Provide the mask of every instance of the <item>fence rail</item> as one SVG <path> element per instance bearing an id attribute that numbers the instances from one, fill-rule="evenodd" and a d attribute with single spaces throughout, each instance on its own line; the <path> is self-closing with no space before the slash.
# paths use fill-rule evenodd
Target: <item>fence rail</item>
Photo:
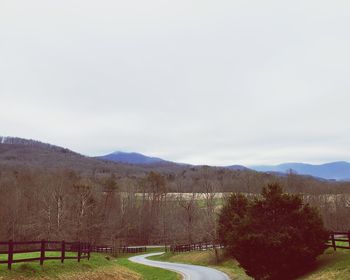
<path id="1" fill-rule="evenodd" d="M 133 246 L 130 247 L 126 246 L 119 247 L 103 246 L 92 246 L 91 248 L 91 252 L 97 252 L 108 253 L 114 255 L 116 255 L 122 253 L 137 253 L 146 252 L 147 250 L 148 249 L 144 246 L 137 246 L 139 247 Z"/>
<path id="2" fill-rule="evenodd" d="M 89 243 L 79 242 L 53 241 L 42 240 L 40 241 L 14 241 L 10 240 L 7 242 L 0 242 L 0 255 L 7 255 L 7 260 L 0 260 L 0 264 L 7 264 L 8 269 L 11 270 L 12 264 L 17 263 L 39 261 L 42 266 L 46 260 L 60 260 L 62 264 L 66 259 L 76 259 L 79 263 L 81 259 L 90 259 L 91 252 L 110 253 L 108 254 L 116 255 L 122 253 L 140 253 L 148 251 L 145 246 L 139 247 L 134 246 L 130 247 L 126 246 L 121 247 L 101 246 L 93 246 Z M 337 248 L 346 249 L 350 249 L 350 232 L 332 232 L 326 245 L 336 250 Z M 222 245 L 206 243 L 195 243 L 193 244 L 179 244 L 170 246 L 170 252 L 182 252 L 199 251 L 224 247 Z M 36 257 L 19 259 L 14 258 L 15 254 L 20 254 L 22 253 L 40 253 L 40 256 Z M 47 256 L 45 252 L 56 252 L 60 253 L 59 256 Z M 75 256 L 67 255 L 65 254 L 71 252 L 77 253 Z"/>
<path id="3" fill-rule="evenodd" d="M 328 248 L 329 247 L 335 250 L 338 248 L 343 249 L 350 249 L 350 231 L 348 232 L 331 232 L 328 240 L 326 244 Z M 216 248 L 223 248 L 223 245 L 220 245 L 208 243 L 195 243 L 193 244 L 185 244 L 171 245 L 170 247 L 170 251 L 173 252 L 180 252 L 201 251 Z"/>
<path id="4" fill-rule="evenodd" d="M 223 245 L 219 244 L 205 243 L 195 243 L 193 244 L 183 244 L 171 245 L 170 247 L 170 251 L 173 252 L 184 252 L 197 251 L 201 251 L 211 249 L 219 248 L 223 248 Z"/>
<path id="5" fill-rule="evenodd" d="M 62 264 L 66 259 L 76 259 L 79 263 L 81 259 L 90 259 L 91 246 L 89 243 L 79 242 L 53 241 L 42 240 L 40 241 L 29 241 L 21 242 L 9 240 L 8 242 L 0 242 L 0 248 L 5 247 L 7 249 L 0 249 L 0 255 L 7 255 L 7 260 L 0 260 L 0 264 L 7 264 L 9 271 L 14 263 L 29 262 L 39 261 L 42 266 L 45 260 L 60 260 Z M 14 258 L 15 254 L 20 254 L 22 253 L 40 253 L 39 257 L 26 258 L 20 259 Z M 58 252 L 61 254 L 58 256 L 46 256 L 46 252 Z M 66 256 L 66 252 L 74 252 L 78 254 L 75 256 Z"/>
<path id="6" fill-rule="evenodd" d="M 350 232 L 333 232 L 331 233 L 330 234 L 329 239 L 326 245 L 329 247 L 333 248 L 335 251 L 337 248 L 346 249 L 350 249 Z M 340 244 L 338 243 L 341 242 Z M 347 243 L 347 247 L 346 245 Z"/>

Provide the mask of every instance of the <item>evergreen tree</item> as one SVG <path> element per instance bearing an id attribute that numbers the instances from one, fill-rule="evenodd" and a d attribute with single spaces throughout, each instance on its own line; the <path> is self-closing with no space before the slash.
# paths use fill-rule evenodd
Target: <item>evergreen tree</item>
<path id="1" fill-rule="evenodd" d="M 322 221 L 316 209 L 304 204 L 299 196 L 283 193 L 282 188 L 277 184 L 271 184 L 263 188 L 262 196 L 250 202 L 243 195 L 232 195 L 222 210 L 219 221 L 219 234 L 222 242 L 226 245 L 228 254 L 235 258 L 248 274 L 256 279 L 293 279 L 312 264 L 318 255 L 326 249 L 325 243 L 328 238 L 328 232 L 324 229 Z"/>

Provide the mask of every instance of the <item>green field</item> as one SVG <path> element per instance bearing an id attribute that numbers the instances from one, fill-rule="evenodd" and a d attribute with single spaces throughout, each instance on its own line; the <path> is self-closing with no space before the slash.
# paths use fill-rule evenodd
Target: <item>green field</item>
<path id="1" fill-rule="evenodd" d="M 337 246 L 342 246 L 349 247 L 350 245 L 348 241 L 337 241 L 335 242 Z M 330 242 L 327 243 L 330 245 L 332 245 L 332 243 Z"/>
<path id="2" fill-rule="evenodd" d="M 14 254 L 14 255 L 13 259 L 16 260 L 30 258 L 39 258 L 40 256 L 40 252 L 37 252 L 33 253 L 28 253 Z M 48 257 L 60 257 L 62 253 L 58 252 L 45 252 L 45 256 Z M 77 255 L 77 253 L 70 252 L 66 252 L 65 254 L 67 257 L 72 256 L 76 257 Z M 0 254 L 0 260 L 7 260 L 7 254 Z M 56 262 L 60 262 L 60 260 L 56 260 Z M 13 266 L 16 266 L 16 264 L 13 264 Z M 78 261 L 76 260 L 75 260 L 76 262 Z M 36 262 L 39 263 L 39 261 Z M 66 259 L 65 262 L 67 261 Z"/>
<path id="3" fill-rule="evenodd" d="M 33 262 L 13 264 L 11 272 L 7 268 L 7 264 L 0 264 L 0 280 L 29 279 L 77 279 L 116 280 L 136 280 L 140 279 L 151 280 L 161 279 L 168 280 L 176 280 L 180 279 L 178 274 L 163 269 L 150 267 L 128 261 L 128 258 L 136 254 L 124 254 L 120 255 L 116 258 L 97 253 L 93 253 L 89 261 L 83 258 L 79 264 L 76 260 L 66 260 L 63 264 L 58 260 L 51 260 L 45 261 L 43 266 L 40 266 L 39 261 Z M 40 253 L 24 253 L 14 255 L 14 259 L 35 258 L 40 256 Z M 47 252 L 45 256 L 60 256 L 60 252 Z M 0 260 L 7 260 L 7 255 L 0 255 Z M 77 253 L 67 253 L 66 256 L 75 256 Z M 151 249 L 147 252 L 152 252 L 162 250 L 160 249 Z"/>
<path id="4" fill-rule="evenodd" d="M 142 279 L 140 275 L 118 264 L 118 262 L 114 259 L 108 260 L 103 254 L 93 253 L 90 260 L 83 259 L 79 264 L 76 260 L 66 260 L 63 264 L 58 260 L 51 260 L 45 261 L 43 266 L 40 266 L 39 261 L 33 262 L 13 264 L 11 272 L 7 268 L 7 264 L 0 264 L 0 279 L 26 279 L 30 278 L 51 279 L 121 279 L 125 280 Z M 14 259 L 33 258 L 38 257 L 40 253 L 27 253 L 23 254 L 15 254 Z M 60 256 L 60 252 L 48 252 L 46 256 Z M 0 255 L 0 259 L 5 260 L 7 259 L 7 255 Z M 76 255 L 73 253 L 67 253 L 67 255 Z"/>

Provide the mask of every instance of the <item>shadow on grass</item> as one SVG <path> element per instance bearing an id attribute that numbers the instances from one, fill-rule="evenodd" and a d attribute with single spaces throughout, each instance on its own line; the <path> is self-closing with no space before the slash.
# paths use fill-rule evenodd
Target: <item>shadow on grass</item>
<path id="1" fill-rule="evenodd" d="M 298 279 L 307 279 L 317 275 L 325 277 L 326 273 L 339 273 L 339 279 L 350 279 L 347 277 L 343 278 L 343 273 L 348 273 L 343 271 L 350 267 L 350 250 L 346 250 L 338 249 L 337 251 L 333 251 L 333 249 L 327 249 L 323 255 L 319 256 L 315 263 L 306 270 L 305 270 L 300 274 L 298 275 Z M 333 279 L 335 278 L 330 278 Z"/>

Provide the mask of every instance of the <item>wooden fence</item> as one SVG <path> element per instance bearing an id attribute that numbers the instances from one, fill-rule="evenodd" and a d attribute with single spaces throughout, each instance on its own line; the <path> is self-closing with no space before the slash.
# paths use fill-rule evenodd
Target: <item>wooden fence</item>
<path id="1" fill-rule="evenodd" d="M 63 263 L 66 259 L 76 259 L 79 263 L 81 259 L 90 259 L 90 252 L 100 252 L 115 255 L 122 253 L 137 253 L 146 252 L 147 250 L 146 246 L 138 247 L 131 247 L 125 246 L 121 247 L 101 246 L 92 246 L 88 243 L 79 242 L 49 241 L 44 240 L 40 241 L 34 241 L 16 242 L 11 240 L 7 242 L 0 242 L 0 255 L 7 255 L 7 260 L 0 260 L 0 264 L 7 264 L 8 269 L 11 269 L 13 263 L 30 262 L 39 261 L 42 266 L 45 260 L 59 260 Z M 345 249 L 350 249 L 350 232 L 331 232 L 327 245 L 335 250 L 338 248 Z M 199 251 L 218 248 L 223 248 L 223 246 L 221 245 L 205 243 L 196 243 L 192 244 L 186 244 L 170 245 L 170 252 L 182 252 Z M 22 253 L 40 253 L 40 256 L 36 257 L 19 259 L 13 257 L 16 254 L 20 254 Z M 59 256 L 47 256 L 45 252 L 56 252 L 60 253 Z M 67 256 L 66 252 L 72 252 L 76 253 L 75 257 L 71 255 Z"/>
<path id="2" fill-rule="evenodd" d="M 7 255 L 7 260 L 0 260 L 0 264 L 7 264 L 10 271 L 13 263 L 30 262 L 39 261 L 42 266 L 45 260 L 59 260 L 63 263 L 67 259 L 77 259 L 78 263 L 82 259 L 90 259 L 91 247 L 89 243 L 77 242 L 53 241 L 48 241 L 44 240 L 40 241 L 36 241 L 16 242 L 11 240 L 7 242 L 0 242 L 0 255 Z M 14 258 L 14 254 L 20 254 L 22 253 L 40 253 L 40 257 L 25 258 L 21 259 Z M 60 252 L 59 256 L 46 256 L 46 252 Z M 77 253 L 76 256 L 67 256 L 66 253 L 68 252 L 73 252 Z M 6 250 L 2 249 L 4 246 Z"/>
<path id="3" fill-rule="evenodd" d="M 329 247 L 332 247 L 335 251 L 337 248 L 346 249 L 350 249 L 350 232 L 331 232 L 330 235 L 328 242 L 326 245 Z M 341 242 L 340 244 L 338 243 Z"/>
<path id="4" fill-rule="evenodd" d="M 91 252 L 99 252 L 108 253 L 113 255 L 117 255 L 123 253 L 137 253 L 146 252 L 147 250 L 148 249 L 144 246 L 140 247 L 132 246 L 133 247 L 124 246 L 120 247 L 102 246 L 92 246 L 91 248 Z"/>
<path id="5" fill-rule="evenodd" d="M 223 246 L 219 244 L 203 243 L 195 243 L 193 244 L 189 244 L 171 245 L 170 247 L 170 251 L 173 252 L 184 252 L 197 251 L 201 251 L 211 249 L 219 248 L 223 248 Z"/>
<path id="6" fill-rule="evenodd" d="M 350 232 L 331 232 L 329 238 L 329 239 L 326 245 L 329 247 L 333 248 L 335 251 L 337 248 L 346 249 L 350 249 Z M 223 248 L 223 245 L 218 245 L 207 243 L 195 243 L 193 244 L 189 244 L 171 245 L 170 247 L 170 251 L 173 252 L 180 252 L 201 251 L 216 248 Z"/>

